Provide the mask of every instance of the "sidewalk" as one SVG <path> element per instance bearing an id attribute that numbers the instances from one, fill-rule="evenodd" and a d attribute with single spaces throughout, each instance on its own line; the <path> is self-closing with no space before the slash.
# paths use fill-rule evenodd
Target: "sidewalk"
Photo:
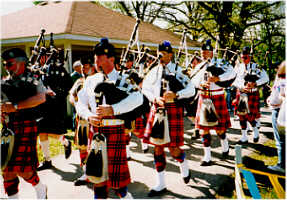
<path id="1" fill-rule="evenodd" d="M 216 193 L 221 185 L 228 180 L 230 175 L 234 172 L 234 149 L 236 141 L 240 140 L 241 132 L 239 122 L 232 117 L 232 128 L 228 130 L 227 136 L 231 145 L 228 160 L 221 160 L 221 147 L 219 139 L 213 131 L 212 136 L 212 140 L 211 144 L 213 165 L 208 167 L 201 167 L 200 163 L 203 156 L 203 147 L 200 139 L 194 140 L 190 140 L 190 133 L 192 129 L 189 121 L 185 118 L 185 144 L 182 148 L 185 150 L 192 177 L 189 183 L 186 185 L 181 178 L 178 163 L 169 156 L 167 156 L 166 179 L 168 192 L 164 195 L 156 198 L 168 199 L 169 198 L 189 198 L 214 199 Z M 48 185 L 48 199 L 93 199 L 93 190 L 91 185 L 87 186 L 74 186 L 74 182 L 81 174 L 79 152 L 74 150 L 71 156 L 67 161 L 62 154 L 52 159 L 54 168 L 50 170 L 46 170 L 39 172 L 40 179 L 43 183 Z M 129 186 L 129 192 L 136 198 L 148 198 L 147 194 L 150 188 L 156 184 L 156 175 L 153 162 L 153 149 L 151 145 L 148 154 L 142 154 L 140 143 L 136 137 L 132 137 L 131 146 L 131 153 L 132 159 L 129 164 L 132 182 Z M 242 154 L 243 156 L 260 149 L 265 141 L 271 138 L 273 130 L 271 123 L 271 114 L 269 108 L 261 108 L 261 118 L 260 139 L 257 144 L 253 144 L 253 137 L 252 133 L 248 135 L 250 143 L 242 148 Z M 35 199 L 36 195 L 32 186 L 21 179 L 20 181 L 19 194 L 21 199 Z M 0 198 L 5 198 L 2 176 L 0 178 Z M 117 198 L 111 190 L 109 198 Z"/>

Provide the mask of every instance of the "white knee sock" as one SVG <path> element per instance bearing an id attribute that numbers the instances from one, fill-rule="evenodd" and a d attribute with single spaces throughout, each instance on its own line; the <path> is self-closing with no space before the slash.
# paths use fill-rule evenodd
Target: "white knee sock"
<path id="1" fill-rule="evenodd" d="M 165 177 L 165 171 L 160 171 L 162 172 L 157 172 L 157 182 L 156 187 L 155 185 L 152 189 L 156 191 L 159 191 L 165 188 L 166 188 Z"/>
<path id="2" fill-rule="evenodd" d="M 209 162 L 211 159 L 211 147 L 210 146 L 208 147 L 204 147 L 204 156 L 202 161 L 204 161 Z"/>
<path id="3" fill-rule="evenodd" d="M 129 145 L 126 145 L 126 148 L 127 158 L 130 158 L 131 156 L 130 149 Z"/>
<path id="4" fill-rule="evenodd" d="M 229 148 L 228 140 L 227 137 L 224 139 L 222 139 L 220 140 L 222 148 L 222 152 L 227 152 Z"/>
<path id="5" fill-rule="evenodd" d="M 183 159 L 185 160 L 181 163 L 180 162 L 180 167 L 181 175 L 183 178 L 187 177 L 189 174 L 189 167 L 187 159 Z"/>
<path id="6" fill-rule="evenodd" d="M 247 130 L 241 130 L 242 135 L 240 141 L 244 142 L 248 140 L 247 134 Z"/>
<path id="7" fill-rule="evenodd" d="M 36 185 L 34 187 L 35 190 L 37 195 L 37 199 L 46 199 L 47 193 L 47 186 L 42 183 L 41 182 L 41 181 Z"/>
<path id="8" fill-rule="evenodd" d="M 51 159 L 49 149 L 49 140 L 44 140 L 46 141 L 40 141 L 41 146 L 43 154 L 44 154 L 44 157 L 46 161 L 50 161 Z"/>
<path id="9" fill-rule="evenodd" d="M 257 127 L 255 126 L 254 128 L 253 126 L 254 138 L 258 138 L 259 136 L 259 131 Z"/>

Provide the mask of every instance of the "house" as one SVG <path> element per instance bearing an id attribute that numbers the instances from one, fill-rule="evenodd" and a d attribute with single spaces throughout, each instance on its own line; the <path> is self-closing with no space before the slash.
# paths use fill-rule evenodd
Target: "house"
<path id="1" fill-rule="evenodd" d="M 98 4 L 86 1 L 81 1 L 77 2 L 71 1 L 55 1 L 43 5 L 39 5 L 24 9 L 1 17 L 1 43 L 2 51 L 8 48 L 17 47 L 23 49 L 29 57 L 42 28 L 45 29 L 45 46 L 49 46 L 50 33 L 53 32 L 54 45 L 59 48 L 70 51 L 68 62 L 64 65 L 69 72 L 72 72 L 72 63 L 77 60 L 83 55 L 93 50 L 94 45 L 103 37 L 108 37 L 110 42 L 115 46 L 118 58 L 121 54 L 122 48 L 125 48 L 129 42 L 131 34 L 136 23 L 136 19 L 119 13 L 106 8 Z M 169 40 L 175 48 L 179 47 L 181 36 L 142 21 L 139 26 L 139 37 L 140 45 L 143 44 L 155 50 L 162 40 Z M 189 49 L 198 50 L 201 45 L 199 42 L 188 40 Z M 71 115 L 71 109 L 69 105 L 67 114 Z"/>
<path id="2" fill-rule="evenodd" d="M 39 5 L 24 9 L 17 12 L 2 16 L 1 21 L 2 26 L 1 41 L 2 50 L 7 48 L 16 47 L 24 49 L 29 56 L 42 29 L 45 29 L 46 46 L 48 46 L 51 32 L 54 34 L 55 47 L 70 50 L 71 54 L 68 61 L 67 68 L 71 73 L 71 67 L 73 62 L 78 59 L 84 54 L 92 50 L 96 42 L 99 42 L 102 37 L 108 37 L 110 42 L 115 46 L 118 55 L 120 55 L 123 48 L 127 46 L 136 21 L 136 19 L 111 10 L 95 3 L 82 1 L 78 2 L 70 1 L 66 2 L 57 1 Z M 139 26 L 139 39 L 140 43 L 150 47 L 152 49 L 156 49 L 158 44 L 165 40 L 169 40 L 175 48 L 179 47 L 181 36 L 142 21 Z M 198 50 L 201 45 L 199 42 L 189 40 L 187 42 L 189 49 Z"/>

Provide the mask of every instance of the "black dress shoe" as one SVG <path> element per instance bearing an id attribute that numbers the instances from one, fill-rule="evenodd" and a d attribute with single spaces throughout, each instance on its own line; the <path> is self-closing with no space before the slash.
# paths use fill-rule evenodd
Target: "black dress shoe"
<path id="1" fill-rule="evenodd" d="M 194 133 L 195 135 L 190 138 L 194 140 L 195 139 L 199 139 L 200 137 L 200 133 L 198 129 L 197 129 L 193 131 L 195 132 Z"/>
<path id="2" fill-rule="evenodd" d="M 65 150 L 65 157 L 67 160 L 70 156 L 72 151 L 71 141 L 68 141 L 69 145 L 68 143 L 68 146 L 65 146 L 64 144 Z"/>
<path id="3" fill-rule="evenodd" d="M 127 161 L 130 161 L 131 159 L 131 157 L 127 157 Z"/>
<path id="4" fill-rule="evenodd" d="M 45 160 L 37 169 L 37 171 L 39 171 L 47 169 L 51 169 L 53 166 L 52 167 L 52 162 L 51 161 L 47 161 Z"/>
<path id="5" fill-rule="evenodd" d="M 248 144 L 248 140 L 244 141 L 239 140 L 236 144 Z"/>
<path id="6" fill-rule="evenodd" d="M 205 162 L 207 161 L 202 161 L 200 165 L 201 166 L 211 166 L 212 165 L 212 161 Z"/>
<path id="7" fill-rule="evenodd" d="M 256 143 L 259 141 L 259 137 L 255 138 L 253 138 L 253 142 Z"/>
<path id="8" fill-rule="evenodd" d="M 76 186 L 87 185 L 88 181 L 87 180 L 83 180 L 79 179 L 75 181 L 74 184 Z"/>
<path id="9" fill-rule="evenodd" d="M 161 195 L 166 192 L 167 192 L 167 189 L 165 188 L 159 191 L 153 190 L 153 189 L 149 191 L 148 196 L 148 197 L 152 197 Z"/>
<path id="10" fill-rule="evenodd" d="M 189 175 L 188 176 L 183 178 L 185 184 L 188 184 L 191 178 L 191 172 L 189 170 Z"/>
<path id="11" fill-rule="evenodd" d="M 224 159 L 228 158 L 229 152 L 229 148 L 228 151 L 224 152 L 222 152 L 222 159 Z"/>
<path id="12" fill-rule="evenodd" d="M 145 154 L 148 153 L 149 149 L 150 148 L 147 148 L 143 150 L 144 155 Z"/>

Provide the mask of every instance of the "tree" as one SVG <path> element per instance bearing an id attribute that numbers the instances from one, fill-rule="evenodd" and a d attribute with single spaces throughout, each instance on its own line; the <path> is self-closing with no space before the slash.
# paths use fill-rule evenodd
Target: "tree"
<path id="1" fill-rule="evenodd" d="M 188 29 L 194 40 L 204 40 L 210 37 L 215 44 L 217 34 L 219 37 L 219 46 L 222 48 L 229 47 L 234 51 L 240 49 L 244 46 L 253 44 L 255 52 L 254 59 L 267 70 L 270 76 L 275 72 L 272 69 L 274 63 L 285 59 L 285 1 L 266 1 L 262 2 L 246 1 L 216 1 L 212 2 L 204 1 L 178 1 L 174 2 L 166 1 L 118 1 L 116 2 L 102 2 L 103 5 L 118 11 L 129 16 L 136 17 L 146 22 L 155 24 L 159 20 L 163 20 L 168 23 L 167 29 L 175 32 L 178 30 Z"/>

